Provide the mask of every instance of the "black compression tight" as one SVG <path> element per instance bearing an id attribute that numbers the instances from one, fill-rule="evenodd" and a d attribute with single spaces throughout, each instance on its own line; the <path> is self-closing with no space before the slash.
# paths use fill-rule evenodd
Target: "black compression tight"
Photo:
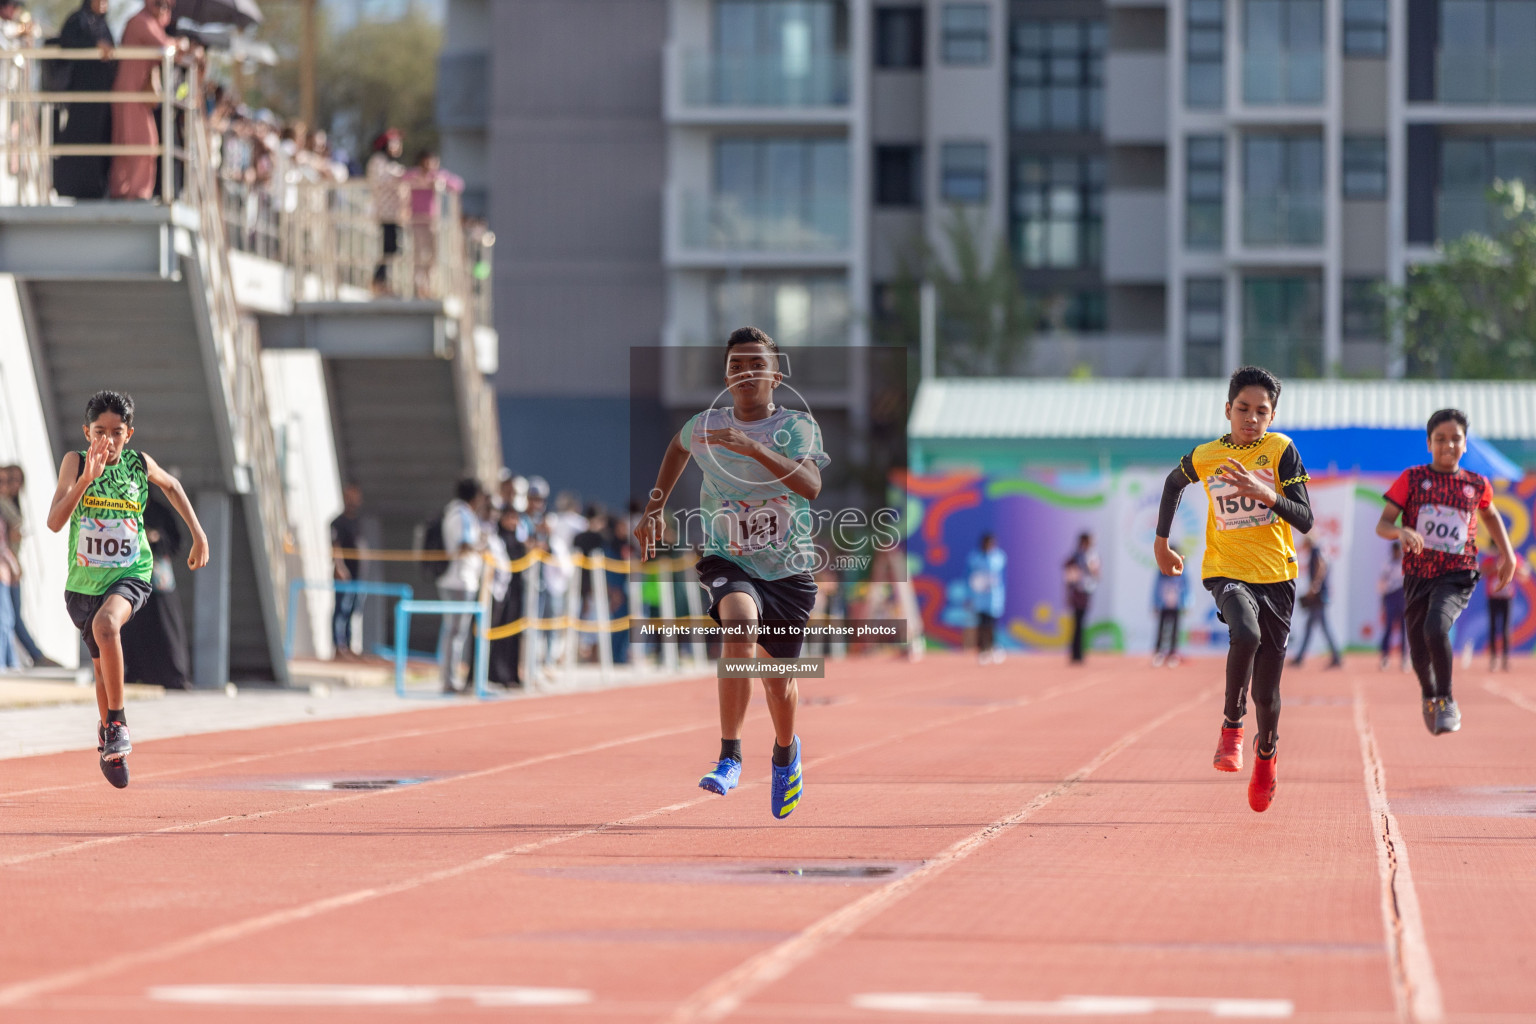
<path id="1" fill-rule="evenodd" d="M 1259 748 L 1272 749 L 1278 738 L 1278 724 L 1281 708 L 1280 681 L 1285 661 L 1285 648 L 1262 634 L 1257 603 L 1245 590 L 1232 590 L 1221 596 L 1218 606 L 1228 625 L 1230 644 L 1226 667 L 1226 693 L 1224 714 L 1228 722 L 1241 722 L 1245 715 L 1250 684 L 1257 724 L 1256 741 Z"/>
<path id="2" fill-rule="evenodd" d="M 1431 592 L 1428 599 L 1416 602 L 1405 610 L 1405 631 L 1412 665 L 1419 680 L 1423 699 L 1451 696 L 1452 689 L 1453 653 L 1450 631 L 1461 611 L 1461 606 L 1448 591 Z"/>

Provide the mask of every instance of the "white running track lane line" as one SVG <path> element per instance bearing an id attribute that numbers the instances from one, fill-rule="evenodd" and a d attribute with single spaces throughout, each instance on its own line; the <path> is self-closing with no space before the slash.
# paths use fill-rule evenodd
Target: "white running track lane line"
<path id="1" fill-rule="evenodd" d="M 1179 715 L 1209 700 L 1216 688 L 1210 687 L 1116 740 L 1052 788 L 1034 797 L 1020 810 L 956 842 L 908 874 L 819 919 L 794 936 L 742 963 L 689 997 L 667 1019 L 668 1024 L 694 1024 L 718 1021 L 735 1012 L 749 997 L 777 981 L 828 944 L 841 940 L 930 880 L 1018 826 L 1058 798 L 1070 792 L 1120 752 Z"/>
<path id="2" fill-rule="evenodd" d="M 512 857 L 709 802 L 718 797 L 707 794 L 628 817 L 522 844 L 451 868 L 441 869 L 384 886 L 341 894 L 280 911 L 276 911 L 78 968 L 0 988 L 0 1006 L 8 1005 L 132 968 L 179 956 L 190 955 L 210 947 L 341 909 L 453 878 L 498 864 Z M 972 710 L 904 733 L 891 735 L 808 762 L 807 766 L 821 764 L 935 728 L 940 728 L 1009 707 L 1024 706 L 1095 685 L 1113 674 L 1105 674 L 1054 687 L 1033 698 L 1029 696 Z M 293 808 L 298 810 L 367 797 L 392 790 L 363 792 L 335 800 Z M 600 749 L 669 733 L 660 733 L 600 744 L 591 749 Z M 922 689 L 915 686 L 881 695 L 888 696 Z M 504 766 L 475 773 L 483 776 L 512 766 Z M 529 763 L 567 756 L 562 754 L 533 759 Z M 245 820 L 280 811 L 234 817 Z M 746 789 L 762 783 L 744 783 L 740 788 Z M 768 717 L 762 711 L 752 719 Z"/>
<path id="3" fill-rule="evenodd" d="M 1409 864 L 1408 853 L 1402 832 L 1387 800 L 1384 770 L 1368 717 L 1365 696 L 1359 680 L 1354 681 L 1354 723 L 1359 740 L 1381 884 L 1381 907 L 1398 1017 L 1405 1024 L 1436 1024 L 1444 1019 L 1443 1000 L 1425 934 L 1420 907 Z"/>
<path id="4" fill-rule="evenodd" d="M 421 728 L 377 735 L 370 735 L 312 745 L 245 755 L 183 767 L 133 776 L 133 782 L 144 782 L 233 766 L 268 759 L 331 751 L 356 746 L 494 727 L 509 727 L 569 717 L 579 712 L 573 710 L 518 719 L 514 722 L 482 721 L 430 729 Z M 8 801 L 15 798 L 76 790 L 97 789 L 101 783 L 93 781 L 6 792 L 0 791 L 0 801 Z M 170 737 L 145 742 L 162 743 L 184 738 L 200 738 L 219 734 L 215 733 L 200 733 L 182 737 Z M 37 757 L 68 755 L 79 751 L 62 751 L 55 754 L 31 755 Z M 327 719 L 326 723 L 356 720 L 352 719 Z M 285 724 L 260 728 L 283 728 Z"/>
<path id="5" fill-rule="evenodd" d="M 1295 1009 L 1289 1000 L 1279 999 L 1107 996 L 1065 996 L 1053 1001 L 990 1001 L 974 993 L 871 993 L 853 996 L 850 1002 L 855 1008 L 896 1012 L 959 1016 L 1060 1017 L 1085 1016 L 1143 1016 L 1160 1012 L 1209 1015 L 1220 1018 L 1289 1019 Z"/>
<path id="6" fill-rule="evenodd" d="M 588 990 L 516 986 L 277 984 L 201 984 L 151 987 L 146 994 L 150 1000 L 170 1003 L 235 1007 L 349 1007 L 372 1006 L 424 1006 L 453 1001 L 463 1001 L 479 1007 L 574 1006 L 590 1003 L 593 995 Z"/>
<path id="7" fill-rule="evenodd" d="M 1486 681 L 1482 684 L 1484 689 L 1527 711 L 1536 712 L 1536 702 L 1522 694 L 1506 687 L 1500 683 L 1493 681 Z"/>
<path id="8" fill-rule="evenodd" d="M 652 740 L 709 727 L 714 722 L 705 722 L 649 732 L 564 751 L 554 752 L 471 772 L 429 780 L 407 787 L 359 791 L 334 798 L 174 825 L 146 832 L 136 832 L 100 838 L 15 856 L 0 861 L 0 869 L 88 849 L 125 842 L 149 836 L 191 831 L 217 824 L 254 821 L 274 816 L 333 806 L 390 793 L 424 790 L 428 787 L 481 778 L 569 757 L 579 756 L 633 743 Z"/>

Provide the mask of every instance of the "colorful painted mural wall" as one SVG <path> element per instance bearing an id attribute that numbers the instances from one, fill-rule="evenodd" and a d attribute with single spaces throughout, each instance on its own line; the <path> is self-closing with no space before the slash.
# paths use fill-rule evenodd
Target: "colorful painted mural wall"
<path id="1" fill-rule="evenodd" d="M 991 532 L 1007 555 L 1005 612 L 998 631 L 1000 644 L 1015 650 L 1050 650 L 1064 647 L 1071 629 L 1061 570 L 1081 531 L 1093 533 L 1102 565 L 1102 581 L 1087 617 L 1094 650 L 1150 652 L 1154 631 L 1153 591 L 1158 574 L 1151 552 L 1165 471 L 1130 469 L 1111 473 L 1039 471 L 1024 477 L 1000 478 L 955 471 L 908 477 L 913 516 L 909 550 L 928 638 L 947 646 L 960 646 L 971 623 L 966 561 L 983 533 Z M 1378 646 L 1382 634 L 1378 583 L 1390 546 L 1373 533 L 1390 476 L 1318 473 L 1309 484 L 1316 520 L 1313 535 L 1334 564 L 1328 620 L 1340 642 L 1357 649 Z M 1203 489 L 1186 488 L 1170 537 L 1184 556 L 1191 579 L 1183 622 L 1184 648 L 1192 653 L 1225 651 L 1225 629 L 1199 580 L 1207 508 Z M 1514 485 L 1498 483 L 1496 500 L 1521 558 L 1535 560 L 1536 474 Z M 1536 579 L 1520 582 L 1511 612 L 1511 646 L 1529 652 L 1536 643 Z M 1457 647 L 1485 648 L 1488 621 L 1485 591 L 1481 586 L 1455 631 Z M 1326 650 L 1321 636 L 1315 636 L 1310 655 Z M 1293 637 L 1298 638 L 1304 617 L 1298 608 Z"/>

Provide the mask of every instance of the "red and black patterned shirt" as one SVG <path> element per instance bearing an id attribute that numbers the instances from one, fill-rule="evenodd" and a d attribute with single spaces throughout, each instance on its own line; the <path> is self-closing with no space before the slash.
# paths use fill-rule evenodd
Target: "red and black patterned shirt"
<path id="1" fill-rule="evenodd" d="M 1408 575 L 1429 578 L 1477 568 L 1476 524 L 1478 511 L 1490 507 L 1494 498 L 1490 482 L 1480 475 L 1460 468 L 1454 473 L 1440 473 L 1427 464 L 1406 469 L 1383 496 L 1402 511 L 1402 523 L 1424 536 L 1424 549 L 1418 553 L 1403 553 L 1403 572 Z"/>

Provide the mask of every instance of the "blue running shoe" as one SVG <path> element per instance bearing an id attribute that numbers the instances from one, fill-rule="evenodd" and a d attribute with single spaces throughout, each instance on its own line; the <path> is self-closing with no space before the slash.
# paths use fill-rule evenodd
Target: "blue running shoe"
<path id="1" fill-rule="evenodd" d="M 801 756 L 803 751 L 797 735 L 794 739 L 794 752 L 790 765 L 782 767 L 773 764 L 771 782 L 771 809 L 774 816 L 779 819 L 787 817 L 796 807 L 802 794 L 803 786 Z"/>
<path id="2" fill-rule="evenodd" d="M 733 758 L 725 758 L 718 762 L 716 768 L 702 777 L 698 787 L 723 796 L 738 785 L 742 768 L 741 763 Z"/>

